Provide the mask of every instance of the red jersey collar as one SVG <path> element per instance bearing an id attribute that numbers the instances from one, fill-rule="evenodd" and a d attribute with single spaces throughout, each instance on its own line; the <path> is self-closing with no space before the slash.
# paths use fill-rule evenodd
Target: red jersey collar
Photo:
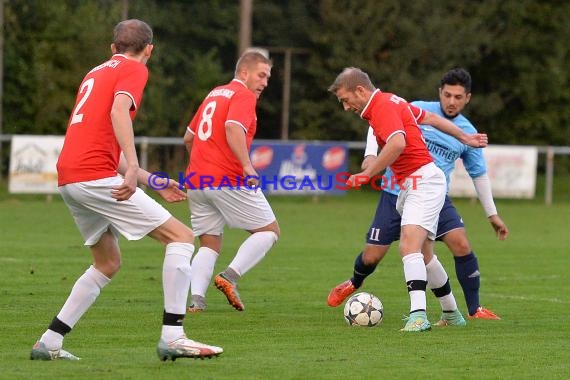
<path id="1" fill-rule="evenodd" d="M 371 105 L 377 94 L 381 93 L 382 92 L 378 89 L 376 89 L 372 94 L 366 105 L 363 109 L 360 115 L 361 118 L 367 120 L 369 120 L 369 118 L 367 118 L 367 115 L 365 115 Z"/>
<path id="2" fill-rule="evenodd" d="M 247 88 L 247 85 L 242 80 L 235 78 L 231 81 L 233 82 L 233 81 L 237 82 L 241 84 L 245 87 Z"/>

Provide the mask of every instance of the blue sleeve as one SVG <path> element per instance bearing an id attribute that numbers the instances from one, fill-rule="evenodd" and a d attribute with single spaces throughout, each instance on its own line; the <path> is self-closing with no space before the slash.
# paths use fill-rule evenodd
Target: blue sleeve
<path id="1" fill-rule="evenodd" d="M 465 148 L 460 157 L 468 174 L 469 174 L 471 178 L 476 178 L 486 173 L 487 172 L 486 163 L 483 154 L 483 149 L 470 147 L 471 146 L 464 145 Z M 466 117 L 460 115 L 456 124 L 467 133 L 472 134 L 477 133 L 476 129 Z"/>
<path id="2" fill-rule="evenodd" d="M 399 186 L 394 180 L 394 174 L 391 169 L 390 167 L 387 167 L 384 174 L 383 175 L 381 187 L 383 191 L 385 191 L 391 194 L 398 195 L 400 191 L 400 187 Z"/>
<path id="3" fill-rule="evenodd" d="M 486 173 L 487 172 L 486 163 L 483 154 L 483 149 L 479 148 L 474 148 L 468 147 L 462 155 L 461 158 L 463 162 L 465 168 L 471 178 L 476 178 Z"/>

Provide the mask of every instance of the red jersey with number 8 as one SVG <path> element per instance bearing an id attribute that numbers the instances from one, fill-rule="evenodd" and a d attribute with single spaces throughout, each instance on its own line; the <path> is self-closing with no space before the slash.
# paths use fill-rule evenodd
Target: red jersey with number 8
<path id="1" fill-rule="evenodd" d="M 426 112 L 420 108 L 410 104 L 402 98 L 390 93 L 386 93 L 376 90 L 363 110 L 360 117 L 368 121 L 374 132 L 378 144 L 381 148 L 385 146 L 388 139 L 399 133 L 403 133 L 405 137 L 406 145 L 403 151 L 390 166 L 396 176 L 402 178 L 407 177 L 421 167 L 433 161 L 418 125 L 424 119 Z"/>
<path id="2" fill-rule="evenodd" d="M 238 182 L 237 177 L 243 178 L 243 168 L 239 161 L 232 151 L 227 141 L 225 127 L 227 121 L 242 127 L 245 134 L 248 153 L 257 128 L 256 105 L 257 100 L 255 94 L 247 88 L 243 82 L 235 79 L 228 84 L 214 88 L 205 98 L 186 129 L 194 135 L 190 161 L 186 171 L 186 181 L 192 184 L 193 188 L 205 188 L 223 186 L 229 187 L 243 184 L 243 179 Z M 187 182 L 186 187 L 192 189 Z"/>
<path id="3" fill-rule="evenodd" d="M 121 150 L 115 135 L 111 119 L 111 109 L 116 95 L 124 94 L 130 97 L 133 102 L 130 112 L 131 120 L 134 120 L 148 77 L 148 68 L 143 64 L 133 60 L 129 60 L 124 54 L 114 54 L 111 59 L 92 69 L 84 78 L 79 88 L 75 105 L 69 120 L 63 147 L 57 163 L 58 179 L 59 186 L 71 183 L 81 182 L 116 176 Z"/>

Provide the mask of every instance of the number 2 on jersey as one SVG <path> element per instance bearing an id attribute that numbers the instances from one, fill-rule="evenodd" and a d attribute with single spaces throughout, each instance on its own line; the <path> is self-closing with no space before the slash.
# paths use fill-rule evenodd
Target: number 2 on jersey
<path id="1" fill-rule="evenodd" d="M 213 124 L 212 120 L 216 107 L 216 101 L 211 101 L 204 107 L 198 127 L 197 126 L 198 132 L 198 136 L 202 141 L 206 141 L 212 134 L 213 128 Z"/>
<path id="2" fill-rule="evenodd" d="M 72 114 L 70 125 L 82 122 L 83 118 L 83 113 L 80 113 L 80 111 L 90 95 L 93 88 L 94 82 L 94 78 L 89 78 L 91 79 L 86 80 L 81 87 L 80 91 L 83 95 L 77 104 Z"/>

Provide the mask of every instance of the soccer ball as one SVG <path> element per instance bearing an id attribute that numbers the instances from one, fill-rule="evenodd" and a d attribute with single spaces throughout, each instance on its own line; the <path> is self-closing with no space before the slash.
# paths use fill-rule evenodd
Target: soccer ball
<path id="1" fill-rule="evenodd" d="M 379 298 L 370 293 L 365 292 L 361 292 L 351 296 L 346 303 L 344 309 L 344 317 L 347 323 L 352 326 L 375 327 L 383 320 L 383 306 Z"/>

